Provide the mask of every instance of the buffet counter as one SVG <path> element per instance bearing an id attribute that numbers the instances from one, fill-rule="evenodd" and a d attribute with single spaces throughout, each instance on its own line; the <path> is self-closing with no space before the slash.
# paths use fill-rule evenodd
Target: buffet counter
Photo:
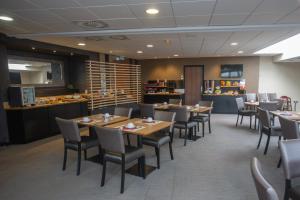
<path id="1" fill-rule="evenodd" d="M 57 97 L 46 97 L 42 99 L 37 100 L 38 104 L 34 105 L 22 107 L 11 107 L 7 104 L 4 105 L 7 115 L 8 127 L 9 131 L 10 143 L 16 144 L 25 143 L 31 142 L 36 140 L 46 138 L 55 135 L 59 133 L 59 129 L 54 118 L 58 117 L 66 119 L 71 119 L 83 116 L 88 115 L 88 100 L 82 97 L 74 99 L 75 98 L 64 98 L 56 96 Z"/>
<path id="2" fill-rule="evenodd" d="M 239 97 L 243 97 L 245 95 L 241 94 L 203 94 L 202 96 L 202 100 L 207 101 L 214 101 L 212 113 L 229 114 L 236 114 L 238 110 L 237 109 L 236 103 L 235 99 Z"/>
<path id="3" fill-rule="evenodd" d="M 144 103 L 150 103 L 148 104 L 158 103 L 169 102 L 169 99 L 182 99 L 184 102 L 184 93 L 173 93 L 161 92 L 159 93 L 148 93 L 144 94 Z"/>

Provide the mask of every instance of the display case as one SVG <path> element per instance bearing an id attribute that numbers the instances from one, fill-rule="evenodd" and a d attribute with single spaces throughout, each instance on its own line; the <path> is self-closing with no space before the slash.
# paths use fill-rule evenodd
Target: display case
<path id="1" fill-rule="evenodd" d="M 10 88 L 9 86 L 8 92 L 9 102 L 10 106 L 16 107 L 30 105 L 35 104 L 35 88 L 33 87 L 27 87 L 15 86 L 11 86 Z"/>

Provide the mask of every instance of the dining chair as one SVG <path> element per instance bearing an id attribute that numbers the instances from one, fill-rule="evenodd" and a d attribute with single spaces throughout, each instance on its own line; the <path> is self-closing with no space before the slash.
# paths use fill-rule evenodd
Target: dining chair
<path id="1" fill-rule="evenodd" d="M 280 116 L 279 115 L 279 120 L 282 132 L 282 136 L 284 140 L 300 139 L 299 138 L 299 126 L 298 122 L 291 120 L 288 119 L 284 117 Z M 281 164 L 281 159 L 280 157 L 277 167 L 279 168 Z"/>
<path id="2" fill-rule="evenodd" d="M 285 187 L 284 200 L 288 200 L 290 199 L 295 200 L 299 200 L 300 198 L 300 185 L 296 186 L 292 184 L 292 180 L 300 177 L 300 147 L 299 149 L 300 143 L 300 139 L 293 139 L 295 140 L 291 140 L 281 141 L 279 145 L 282 161 L 284 174 L 285 176 Z"/>
<path id="3" fill-rule="evenodd" d="M 158 133 L 152 134 L 148 136 L 143 137 L 142 140 L 143 144 L 146 145 L 154 147 L 157 159 L 157 168 L 160 169 L 160 147 L 166 144 L 169 144 L 169 148 L 171 159 L 172 160 L 174 159 L 173 154 L 172 146 L 173 136 L 174 122 L 176 114 L 175 112 L 159 111 L 155 111 L 154 119 L 157 120 L 172 122 L 172 124 L 168 129 Z"/>
<path id="4" fill-rule="evenodd" d="M 197 122 L 198 132 L 199 130 L 199 125 L 201 122 L 202 126 L 202 135 L 204 138 L 205 132 L 205 123 L 208 123 L 209 131 L 210 134 L 211 132 L 211 114 L 212 110 L 210 110 L 204 113 L 197 113 L 197 115 L 193 116 L 191 120 Z M 199 106 L 212 107 L 213 107 L 213 101 L 199 101 Z"/>
<path id="5" fill-rule="evenodd" d="M 265 156 L 266 155 L 268 150 L 270 139 L 273 136 L 278 136 L 280 141 L 282 134 L 281 127 L 272 125 L 270 115 L 268 110 L 264 110 L 258 107 L 257 109 L 259 117 L 260 123 L 259 130 L 260 134 L 259 141 L 257 147 L 257 149 L 259 149 L 261 142 L 263 134 L 266 134 L 267 136 L 267 140 L 264 152 Z"/>
<path id="6" fill-rule="evenodd" d="M 179 129 L 180 133 L 180 138 L 181 136 L 181 132 L 183 128 L 185 131 L 184 142 L 184 146 L 186 146 L 188 134 L 188 129 L 189 131 L 190 129 L 192 136 L 194 132 L 196 137 L 196 131 L 197 123 L 193 121 L 190 120 L 189 113 L 186 106 L 179 106 L 181 107 L 175 106 L 171 106 L 169 110 L 170 112 L 174 112 L 176 113 L 175 120 L 174 128 L 175 128 Z"/>
<path id="7" fill-rule="evenodd" d="M 130 119 L 132 114 L 133 109 L 128 107 L 122 107 L 116 106 L 114 109 L 114 115 L 128 117 L 128 119 Z M 128 134 L 126 134 L 127 140 L 128 145 L 130 146 L 131 144 L 130 139 L 130 135 Z"/>
<path id="8" fill-rule="evenodd" d="M 174 104 L 181 105 L 182 103 L 182 99 L 169 99 L 169 104 Z"/>
<path id="9" fill-rule="evenodd" d="M 274 101 L 277 100 L 277 94 L 275 93 L 267 93 L 268 97 L 269 102 L 270 101 Z"/>
<path id="10" fill-rule="evenodd" d="M 139 105 L 140 109 L 140 117 L 143 118 L 154 117 L 154 104 L 141 104 Z"/>
<path id="11" fill-rule="evenodd" d="M 100 149 L 99 144 L 97 138 L 89 136 L 80 136 L 80 132 L 77 123 L 72 120 L 61 119 L 61 118 L 56 117 L 56 121 L 58 125 L 64 140 L 64 151 L 63 168 L 61 169 L 65 170 L 66 168 L 67 156 L 67 149 L 77 151 L 77 176 L 80 175 L 81 161 L 81 152 L 84 151 L 84 155 L 85 161 L 87 158 L 87 149 L 98 146 Z M 101 153 L 101 151 L 99 148 L 99 153 Z"/>
<path id="12" fill-rule="evenodd" d="M 236 103 L 238 112 L 237 117 L 236 126 L 238 125 L 239 117 L 240 115 L 241 117 L 240 123 L 241 125 L 243 121 L 243 117 L 245 116 L 249 116 L 250 120 L 250 129 L 252 126 L 252 116 L 254 116 L 256 112 L 255 110 L 250 110 L 246 109 L 244 101 L 244 98 L 242 97 L 238 97 L 240 98 L 236 98 Z"/>
<path id="13" fill-rule="evenodd" d="M 246 93 L 246 101 L 249 102 L 254 101 L 254 103 L 257 99 L 257 97 L 256 93 Z"/>
<path id="14" fill-rule="evenodd" d="M 259 161 L 255 156 L 251 161 L 251 171 L 252 177 L 254 181 L 258 197 L 259 200 L 279 200 L 278 194 L 277 193 L 270 183 L 265 179 L 262 173 L 262 170 L 261 165 Z"/>
<path id="15" fill-rule="evenodd" d="M 269 98 L 267 93 L 258 93 L 258 101 L 261 102 L 265 102 L 269 101 Z"/>
<path id="16" fill-rule="evenodd" d="M 124 141 L 123 135 L 121 129 L 102 127 L 95 127 L 95 130 L 98 137 L 99 142 L 101 146 L 103 154 L 103 165 L 102 170 L 101 187 L 103 187 L 105 183 L 105 179 L 107 162 L 112 162 L 121 165 L 121 187 L 120 192 L 122 193 L 124 192 L 125 172 L 125 168 L 126 164 L 130 163 L 138 159 L 138 165 L 139 175 L 145 178 L 145 154 L 143 149 L 139 147 L 125 146 Z"/>

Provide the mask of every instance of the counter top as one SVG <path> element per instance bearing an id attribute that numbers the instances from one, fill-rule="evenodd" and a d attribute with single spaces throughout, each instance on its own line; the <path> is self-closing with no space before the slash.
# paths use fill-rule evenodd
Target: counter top
<path id="1" fill-rule="evenodd" d="M 243 96 L 243 94 L 203 94 L 203 96 Z"/>
<path id="2" fill-rule="evenodd" d="M 146 93 L 143 95 L 163 95 L 167 96 L 170 95 L 168 96 L 172 95 L 174 96 L 178 95 L 176 96 L 184 95 L 184 93 Z"/>
<path id="3" fill-rule="evenodd" d="M 40 108 L 54 106 L 58 105 L 62 105 L 76 103 L 87 102 L 88 100 L 84 98 L 80 98 L 82 99 L 74 99 L 61 102 L 57 102 L 49 104 L 38 104 L 30 106 L 18 107 L 12 107 L 7 103 L 8 102 L 4 103 L 4 109 L 7 110 L 24 110 Z"/>

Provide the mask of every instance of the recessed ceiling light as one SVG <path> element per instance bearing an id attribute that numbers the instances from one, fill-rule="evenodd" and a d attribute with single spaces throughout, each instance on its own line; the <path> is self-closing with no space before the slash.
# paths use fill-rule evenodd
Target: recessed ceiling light
<path id="1" fill-rule="evenodd" d="M 238 54 L 243 54 L 245 52 L 243 51 L 238 51 Z"/>
<path id="2" fill-rule="evenodd" d="M 138 54 L 142 54 L 144 52 L 140 50 L 137 51 Z"/>
<path id="3" fill-rule="evenodd" d="M 32 46 L 32 50 L 35 50 L 37 48 L 33 47 Z"/>
<path id="4" fill-rule="evenodd" d="M 149 48 L 153 48 L 155 46 L 152 44 L 147 44 L 146 46 Z"/>
<path id="5" fill-rule="evenodd" d="M 231 46 L 235 46 L 239 44 L 237 42 L 233 42 L 232 41 Z"/>
<path id="6" fill-rule="evenodd" d="M 172 55 L 175 57 L 176 57 L 180 56 L 177 54 Z"/>
<path id="7" fill-rule="evenodd" d="M 56 53 L 56 50 L 53 50 L 53 53 Z"/>
<path id="8" fill-rule="evenodd" d="M 154 15 L 159 13 L 159 10 L 154 8 L 149 8 L 151 9 L 147 9 L 146 12 L 147 14 Z"/>
<path id="9" fill-rule="evenodd" d="M 163 41 L 168 45 L 172 44 L 171 43 L 171 40 L 170 39 L 167 39 Z"/>
<path id="10" fill-rule="evenodd" d="M 112 51 L 111 49 L 109 52 L 110 54 L 114 52 Z"/>
<path id="11" fill-rule="evenodd" d="M 10 17 L 6 16 L 0 16 L 0 20 L 7 21 L 13 21 L 14 19 Z"/>
<path id="12" fill-rule="evenodd" d="M 85 46 L 86 44 L 82 42 L 78 43 L 78 46 Z"/>

